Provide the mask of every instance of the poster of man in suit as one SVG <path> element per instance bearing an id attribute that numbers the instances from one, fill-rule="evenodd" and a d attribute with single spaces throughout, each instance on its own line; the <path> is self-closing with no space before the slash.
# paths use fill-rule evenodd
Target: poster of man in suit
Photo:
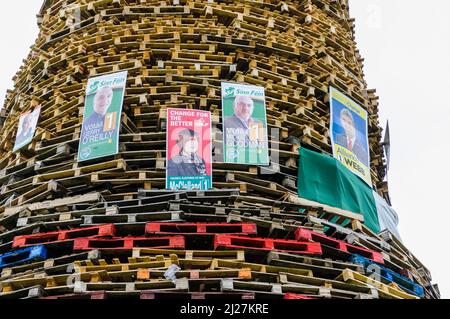
<path id="1" fill-rule="evenodd" d="M 207 190 L 212 188 L 212 156 L 211 133 L 211 113 L 207 111 L 184 109 L 167 108 L 167 115 L 166 167 L 166 188 L 173 190 Z"/>
<path id="2" fill-rule="evenodd" d="M 89 79 L 87 86 L 84 113 L 78 152 L 78 162 L 113 155 L 118 153 L 119 145 L 119 133 L 122 109 L 127 77 L 127 71 L 105 75 Z"/>
<path id="3" fill-rule="evenodd" d="M 32 140 L 34 136 L 37 124 L 40 116 L 41 106 L 37 106 L 33 111 L 26 112 L 21 114 L 19 120 L 18 129 L 13 149 L 13 153 L 14 152 L 29 144 Z"/>
<path id="4" fill-rule="evenodd" d="M 333 156 L 346 166 L 349 170 L 363 179 L 368 184 L 372 187 L 370 169 L 370 158 L 368 138 L 368 112 L 350 98 L 331 86 L 330 88 L 330 95 L 331 127 L 330 127 L 333 152 Z"/>
<path id="5" fill-rule="evenodd" d="M 222 111 L 224 147 L 223 145 L 224 162 L 252 165 L 269 165 L 268 143 L 266 110 L 265 101 L 265 92 L 263 87 L 233 83 L 222 83 Z"/>

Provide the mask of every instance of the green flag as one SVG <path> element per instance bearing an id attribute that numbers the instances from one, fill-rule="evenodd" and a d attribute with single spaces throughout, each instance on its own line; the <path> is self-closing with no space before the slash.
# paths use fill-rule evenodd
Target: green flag
<path id="1" fill-rule="evenodd" d="M 391 210 L 387 213 L 381 208 L 386 207 L 385 203 L 378 203 L 384 199 L 377 195 L 365 182 L 350 171 L 341 163 L 330 156 L 311 151 L 302 147 L 300 151 L 298 186 L 298 193 L 301 198 L 317 202 L 363 215 L 365 224 L 368 228 L 377 233 L 381 231 L 382 226 L 389 224 L 385 222 L 381 223 L 380 220 L 385 220 L 393 215 Z M 390 224 L 393 225 L 392 231 L 396 231 L 396 221 Z"/>

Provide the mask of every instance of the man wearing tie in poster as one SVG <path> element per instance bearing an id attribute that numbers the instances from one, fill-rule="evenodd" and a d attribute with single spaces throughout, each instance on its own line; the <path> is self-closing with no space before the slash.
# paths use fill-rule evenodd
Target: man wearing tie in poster
<path id="1" fill-rule="evenodd" d="M 94 111 L 84 123 L 81 135 L 81 138 L 83 143 L 101 140 L 104 139 L 109 139 L 112 143 L 111 139 L 115 132 L 116 119 L 117 113 L 106 113 L 111 105 L 113 97 L 113 89 L 107 85 L 97 90 L 94 97 L 93 104 L 93 109 Z"/>
<path id="2" fill-rule="evenodd" d="M 23 119 L 21 130 L 20 134 L 17 136 L 16 141 L 16 145 L 19 145 L 23 143 L 27 140 L 31 138 L 32 138 L 33 133 L 34 133 L 32 125 L 33 121 L 33 113 L 28 113 Z"/>
<path id="3" fill-rule="evenodd" d="M 225 118 L 224 123 L 225 132 L 224 136 L 225 142 L 227 146 L 232 146 L 256 148 L 260 146 L 259 143 L 263 142 L 265 138 L 264 133 L 264 127 L 262 122 L 251 117 L 254 110 L 254 102 L 249 96 L 241 95 L 236 95 L 233 106 L 234 108 L 234 114 Z"/>
<path id="4" fill-rule="evenodd" d="M 344 147 L 350 151 L 355 154 L 359 161 L 366 165 L 368 162 L 368 154 L 365 148 L 358 139 L 356 132 L 355 124 L 353 116 L 348 109 L 342 109 L 340 113 L 340 121 L 343 128 L 346 134 L 340 134 L 336 136 L 336 141 L 340 146 Z"/>
<path id="5" fill-rule="evenodd" d="M 183 176 L 190 177 L 207 176 L 206 164 L 203 158 L 198 153 L 200 142 L 198 133 L 190 129 L 183 129 L 179 134 L 177 144 L 180 150 L 178 154 L 172 157 L 168 162 L 168 176 Z"/>

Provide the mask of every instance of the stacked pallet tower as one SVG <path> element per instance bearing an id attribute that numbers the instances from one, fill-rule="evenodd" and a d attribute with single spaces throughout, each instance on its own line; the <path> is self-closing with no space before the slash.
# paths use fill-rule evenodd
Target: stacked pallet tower
<path id="1" fill-rule="evenodd" d="M 296 185 L 299 146 L 330 153 L 328 86 L 336 87 L 366 108 L 369 114 L 369 134 L 372 182 L 379 193 L 388 198 L 378 113 L 378 100 L 374 90 L 368 90 L 363 75 L 363 61 L 356 47 L 353 20 L 349 17 L 348 0 L 252 0 L 45 0 L 38 18 L 40 33 L 27 58 L 14 78 L 14 90 L 8 90 L 0 121 L 0 298 L 81 298 L 202 299 L 222 297 L 237 299 L 396 298 L 439 298 L 439 292 L 426 267 L 388 230 L 375 234 L 364 225 L 360 215 L 308 203 L 298 198 Z M 215 132 L 222 128 L 220 87 L 223 80 L 265 86 L 269 131 L 279 131 L 278 137 L 271 136 L 271 155 L 278 157 L 278 163 L 265 167 L 221 163 L 222 137 L 217 133 L 214 141 L 213 189 L 205 191 L 173 191 L 165 189 L 166 108 L 171 107 L 212 111 Z M 89 77 L 124 70 L 128 71 L 120 137 L 120 152 L 114 156 L 77 164 L 77 153 L 82 120 L 86 84 Z M 12 151 L 20 113 L 31 109 L 37 105 L 43 106 L 33 142 L 16 153 Z M 373 277 L 367 270 L 376 267 L 379 276 Z"/>

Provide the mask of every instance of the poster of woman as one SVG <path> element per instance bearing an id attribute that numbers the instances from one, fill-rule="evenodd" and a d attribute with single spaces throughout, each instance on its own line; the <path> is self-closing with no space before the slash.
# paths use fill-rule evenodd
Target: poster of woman
<path id="1" fill-rule="evenodd" d="M 211 113 L 206 111 L 168 108 L 167 111 L 167 132 L 166 155 L 166 188 L 174 190 L 206 190 L 212 188 L 212 156 L 211 133 Z"/>

